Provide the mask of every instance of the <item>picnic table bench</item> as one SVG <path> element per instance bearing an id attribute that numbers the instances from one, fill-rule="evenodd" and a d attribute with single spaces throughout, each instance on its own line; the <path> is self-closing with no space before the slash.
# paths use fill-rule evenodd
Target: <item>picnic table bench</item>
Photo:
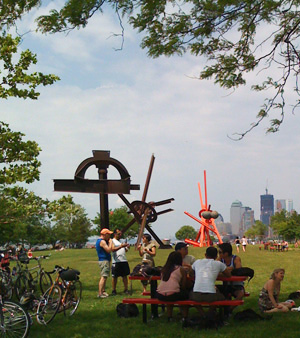
<path id="1" fill-rule="evenodd" d="M 245 304 L 243 300 L 228 300 L 209 302 L 198 302 L 191 300 L 185 300 L 169 302 L 164 301 L 154 298 L 126 298 L 121 301 L 125 304 L 142 304 L 143 322 L 147 324 L 147 305 L 157 305 L 155 306 L 162 305 L 189 306 L 193 307 L 197 306 L 210 307 L 215 307 L 219 308 L 220 318 L 223 321 L 224 313 L 224 308 L 227 306 L 237 306 Z"/>

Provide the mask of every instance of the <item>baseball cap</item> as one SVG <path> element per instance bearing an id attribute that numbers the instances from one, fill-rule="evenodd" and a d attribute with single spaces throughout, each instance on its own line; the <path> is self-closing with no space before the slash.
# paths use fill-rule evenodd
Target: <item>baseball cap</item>
<path id="1" fill-rule="evenodd" d="M 101 230 L 100 234 L 103 235 L 108 234 L 112 234 L 113 232 L 106 228 L 105 228 Z"/>
<path id="2" fill-rule="evenodd" d="M 176 251 L 188 246 L 188 244 L 184 242 L 181 242 L 177 243 L 175 247 L 175 251 Z"/>

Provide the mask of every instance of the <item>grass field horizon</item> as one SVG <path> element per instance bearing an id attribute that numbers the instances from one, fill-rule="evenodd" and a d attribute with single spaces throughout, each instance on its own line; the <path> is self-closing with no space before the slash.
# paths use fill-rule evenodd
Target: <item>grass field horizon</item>
<path id="1" fill-rule="evenodd" d="M 49 251 L 51 255 L 50 259 L 43 262 L 43 266 L 48 271 L 52 270 L 56 264 L 81 270 L 80 279 L 83 285 L 83 297 L 78 309 L 73 317 L 66 318 L 60 312 L 48 326 L 40 326 L 35 320 L 30 332 L 30 337 L 53 337 L 57 338 L 64 337 L 84 338 L 101 337 L 191 337 L 200 334 L 209 337 L 268 337 L 272 335 L 278 335 L 285 337 L 299 337 L 300 312 L 275 313 L 270 321 L 259 321 L 243 323 L 230 319 L 229 324 L 217 330 L 198 330 L 194 328 L 182 329 L 179 316 L 177 321 L 168 324 L 165 313 L 162 317 L 152 321 L 150 319 L 146 325 L 142 323 L 141 305 L 139 306 L 140 314 L 137 318 L 117 318 L 116 307 L 126 297 L 123 293 L 123 284 L 120 278 L 117 287 L 117 296 L 111 296 L 105 299 L 97 298 L 98 291 L 99 273 L 98 261 L 95 249 L 67 249 L 61 252 Z M 299 276 L 300 278 L 299 263 L 300 249 L 291 249 L 287 252 L 273 252 L 262 250 L 257 246 L 248 245 L 245 253 L 240 251 L 239 255 L 242 260 L 242 265 L 253 268 L 255 272 L 254 278 L 244 287 L 250 293 L 250 297 L 245 298 L 245 304 L 234 311 L 236 312 L 250 308 L 259 313 L 257 303 L 258 295 L 263 285 L 269 278 L 273 270 L 280 267 L 285 269 L 285 278 L 281 287 L 280 301 L 287 300 L 290 293 L 300 289 Z M 138 253 L 132 246 L 127 255 L 131 270 L 141 261 Z M 163 265 L 171 249 L 158 250 L 155 259 L 156 265 Z M 204 258 L 205 248 L 197 248 L 189 247 L 189 253 L 197 258 Z M 143 288 L 140 282 L 133 281 L 133 297 L 139 297 Z M 107 292 L 111 294 L 111 277 L 107 283 Z M 190 309 L 190 316 L 195 316 L 197 313 L 195 309 Z M 174 317 L 177 317 L 178 310 L 174 308 Z M 46 253 L 36 252 L 35 255 Z M 295 303 L 300 306 L 300 300 Z M 236 251 L 234 246 L 234 255 Z"/>

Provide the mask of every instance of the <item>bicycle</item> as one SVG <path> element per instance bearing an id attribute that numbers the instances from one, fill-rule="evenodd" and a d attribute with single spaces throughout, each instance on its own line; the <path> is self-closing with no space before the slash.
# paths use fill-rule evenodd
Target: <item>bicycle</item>
<path id="1" fill-rule="evenodd" d="M 63 310 L 65 316 L 72 316 L 76 311 L 79 305 L 81 299 L 82 291 L 82 285 L 79 280 L 79 276 L 80 272 L 78 270 L 60 267 L 61 266 L 56 265 L 54 270 L 51 273 L 57 272 L 57 276 L 54 282 L 50 288 L 44 293 L 38 305 L 37 312 L 36 316 L 38 323 L 46 325 L 50 323 L 54 318 L 58 312 L 62 312 Z"/>
<path id="2" fill-rule="evenodd" d="M 4 291 L 2 282 L 0 280 L 0 336 L 4 338 L 7 337 L 23 338 L 27 337 L 30 329 L 30 319 L 28 313 L 17 303 L 13 301 L 9 300 L 4 300 L 3 297 Z"/>
<path id="3" fill-rule="evenodd" d="M 52 284 L 52 279 L 49 273 L 44 270 L 41 265 L 40 260 L 42 259 L 46 259 L 50 257 L 50 255 L 44 256 L 33 257 L 29 259 L 25 253 L 24 255 L 20 255 L 17 261 L 17 265 L 16 274 L 17 277 L 15 281 L 15 290 L 16 296 L 19 301 L 24 294 L 33 293 L 37 292 L 37 284 L 39 284 L 41 293 L 42 295 Z M 37 265 L 29 269 L 28 266 L 30 259 L 37 260 Z M 25 266 L 24 268 L 23 263 Z"/>
<path id="4" fill-rule="evenodd" d="M 7 251 L 5 252 L 0 254 L 0 280 L 2 284 L 2 291 L 3 295 L 2 295 L 4 299 L 10 299 L 12 298 L 13 288 L 13 283 L 11 275 L 9 266 L 11 257 Z"/>

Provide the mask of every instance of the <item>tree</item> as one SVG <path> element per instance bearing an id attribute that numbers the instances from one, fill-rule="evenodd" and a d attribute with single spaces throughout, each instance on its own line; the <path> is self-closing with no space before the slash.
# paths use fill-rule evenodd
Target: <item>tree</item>
<path id="1" fill-rule="evenodd" d="M 186 225 L 184 226 L 183 226 L 175 233 L 175 237 L 179 240 L 185 240 L 186 238 L 191 239 L 195 239 L 197 235 L 197 233 L 195 229 L 192 226 Z"/>
<path id="2" fill-rule="evenodd" d="M 128 212 L 128 208 L 125 206 L 123 206 L 119 208 L 115 208 L 114 210 L 110 210 L 109 214 L 109 218 L 110 230 L 113 230 L 112 231 L 117 228 L 121 229 L 121 230 L 127 226 L 127 225 L 133 218 Z M 125 232 L 124 237 L 129 238 L 134 238 L 137 236 L 139 229 L 139 224 L 135 223 Z M 96 217 L 93 221 L 93 223 L 97 225 L 97 234 L 99 234 L 101 230 L 100 223 L 100 214 L 98 213 Z"/>
<path id="3" fill-rule="evenodd" d="M 0 121 L 0 184 L 10 185 L 19 182 L 31 183 L 39 179 L 39 168 L 41 165 L 37 158 L 39 154 L 40 149 L 37 143 L 33 141 L 24 141 L 23 138 L 24 134 L 20 132 L 13 132 L 6 123 Z"/>
<path id="4" fill-rule="evenodd" d="M 45 231 L 44 227 L 49 223 L 47 223 L 51 214 L 48 209 L 48 201 L 37 196 L 33 193 L 22 187 L 15 186 L 13 187 L 2 187 L 0 190 L 0 243 L 3 244 L 10 241 L 19 242 L 27 241 L 31 243 L 35 242 L 35 240 L 40 243 L 40 242 L 45 236 Z M 42 233 L 44 237 L 40 237 Z"/>
<path id="5" fill-rule="evenodd" d="M 283 210 L 279 213 L 275 213 L 275 215 L 271 217 L 271 222 L 270 226 L 273 230 L 276 235 L 281 236 L 285 239 L 288 240 L 292 240 L 300 238 L 300 215 L 296 212 L 288 213 L 287 211 Z"/>
<path id="6" fill-rule="evenodd" d="M 245 232 L 245 236 L 249 237 L 250 238 L 257 238 L 255 237 L 263 238 L 266 234 L 268 229 L 266 225 L 260 221 L 258 220 L 256 220 L 254 225 Z"/>
<path id="7" fill-rule="evenodd" d="M 18 57 L 18 47 L 21 41 L 20 37 L 13 38 L 10 34 L 6 35 L 4 32 L 0 38 L 0 59 L 1 63 L 0 73 L 2 73 L 2 78 L 0 78 L 0 98 L 5 99 L 9 97 L 17 97 L 25 99 L 28 98 L 33 99 L 37 99 L 40 94 L 36 91 L 36 87 L 40 85 L 47 85 L 52 84 L 60 78 L 52 74 L 46 75 L 40 72 L 29 73 L 29 68 L 37 63 L 37 57 L 29 50 L 22 51 Z"/>
<path id="8" fill-rule="evenodd" d="M 88 218 L 86 213 L 83 207 L 79 205 L 74 203 L 72 196 L 67 195 L 56 201 L 51 202 L 50 209 L 53 210 L 54 216 L 54 220 L 53 218 L 54 225 L 52 228 L 52 236 L 54 243 L 58 240 L 69 243 L 72 247 L 81 247 L 87 242 L 88 238 L 91 234 L 92 223 Z"/>
<path id="9" fill-rule="evenodd" d="M 153 0 L 91 0 L 87 1 L 67 0 L 61 10 L 52 10 L 49 14 L 38 18 L 38 28 L 45 33 L 66 32 L 75 28 L 85 27 L 92 16 L 109 5 L 114 9 L 120 22 L 121 35 L 125 36 L 121 18 L 127 17 L 131 25 L 140 32 L 143 32 L 142 48 L 147 48 L 149 57 L 170 56 L 176 54 L 182 55 L 187 52 L 197 56 L 204 56 L 208 62 L 200 74 L 200 79 L 207 79 L 214 78 L 215 83 L 226 89 L 234 89 L 246 83 L 246 75 L 250 72 L 257 72 L 264 71 L 265 81 L 251 86 L 254 91 L 268 91 L 269 94 L 257 115 L 257 121 L 251 125 L 247 131 L 238 135 L 238 140 L 243 137 L 278 108 L 279 113 L 270 119 L 270 126 L 266 132 L 277 132 L 282 123 L 287 109 L 285 91 L 292 86 L 295 94 L 295 100 L 292 105 L 292 110 L 298 107 L 300 102 L 298 98 L 299 93 L 298 80 L 300 69 L 300 49 L 299 44 L 300 22 L 298 13 L 300 0 L 183 0 L 179 2 L 174 0 L 157 1 Z"/>
<path id="10" fill-rule="evenodd" d="M 30 72 L 30 68 L 37 63 L 37 56 L 28 49 L 21 52 L 19 52 L 18 48 L 22 40 L 21 36 L 14 37 L 8 33 L 12 27 L 16 27 L 16 23 L 28 12 L 40 4 L 40 0 L 26 0 L 22 1 L 16 0 L 6 0 L 0 4 L 0 66 L 0 98 L 16 97 L 23 98 L 37 99 L 39 94 L 36 90 L 37 86 L 41 85 L 45 86 L 51 84 L 60 79 L 58 77 L 52 74 L 45 75 L 40 72 Z"/>

